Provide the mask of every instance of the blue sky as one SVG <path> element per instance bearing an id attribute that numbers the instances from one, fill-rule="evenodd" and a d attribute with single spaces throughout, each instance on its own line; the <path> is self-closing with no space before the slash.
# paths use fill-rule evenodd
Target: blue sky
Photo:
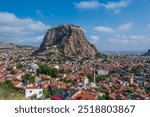
<path id="1" fill-rule="evenodd" d="M 88 39 L 91 43 L 95 44 L 98 49 L 103 51 L 107 51 L 109 50 L 113 51 L 120 50 L 146 50 L 150 48 L 150 12 L 149 14 L 150 8 L 150 0 L 0 0 L 0 41 L 5 42 L 11 42 L 19 44 L 23 44 L 34 45 L 39 46 L 48 28 L 62 24 L 74 24 L 82 27 Z"/>

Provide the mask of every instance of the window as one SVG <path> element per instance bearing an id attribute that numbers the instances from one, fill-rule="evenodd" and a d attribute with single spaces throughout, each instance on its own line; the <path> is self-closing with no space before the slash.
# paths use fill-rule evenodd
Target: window
<path id="1" fill-rule="evenodd" d="M 40 91 L 39 94 L 40 96 L 42 93 L 42 91 Z"/>

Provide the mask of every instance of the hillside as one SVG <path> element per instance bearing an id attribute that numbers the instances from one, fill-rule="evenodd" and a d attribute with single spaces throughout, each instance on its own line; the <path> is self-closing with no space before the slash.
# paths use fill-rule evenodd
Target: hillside
<path id="1" fill-rule="evenodd" d="M 22 94 L 18 93 L 15 89 L 4 83 L 2 83 L 4 84 L 0 83 L 0 100 L 26 100 L 26 99 Z"/>

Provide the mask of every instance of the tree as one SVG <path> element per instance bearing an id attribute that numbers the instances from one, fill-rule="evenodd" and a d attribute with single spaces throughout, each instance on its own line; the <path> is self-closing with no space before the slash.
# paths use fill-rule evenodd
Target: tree
<path id="1" fill-rule="evenodd" d="M 50 73 L 51 77 L 57 78 L 59 73 L 58 69 L 54 68 L 51 68 L 51 75 Z"/>
<path id="2" fill-rule="evenodd" d="M 51 91 L 50 92 L 50 93 L 52 96 L 56 94 L 58 90 L 58 87 L 55 85 L 54 85 Z"/>
<path id="3" fill-rule="evenodd" d="M 99 75 L 101 76 L 96 77 L 96 82 L 98 82 L 102 80 L 106 80 L 107 76 Z"/>
<path id="4" fill-rule="evenodd" d="M 55 68 L 52 68 L 47 65 L 40 65 L 40 68 L 39 69 L 42 74 L 50 75 L 52 77 L 56 78 L 58 76 L 59 72 L 59 70 Z"/>
<path id="5" fill-rule="evenodd" d="M 65 70 L 64 69 L 60 69 L 59 72 L 60 73 L 65 73 Z"/>
<path id="6" fill-rule="evenodd" d="M 131 72 L 137 75 L 140 75 L 140 73 L 143 68 L 142 66 L 138 66 L 133 68 L 132 67 Z"/>
<path id="7" fill-rule="evenodd" d="M 92 75 L 87 75 L 87 77 L 89 81 L 89 82 L 93 82 L 94 80 Z"/>
<path id="8" fill-rule="evenodd" d="M 124 66 L 123 68 L 127 73 L 129 71 L 130 67 L 128 66 Z"/>
<path id="9" fill-rule="evenodd" d="M 12 71 L 14 69 L 12 68 L 7 68 L 7 71 Z"/>
<path id="10" fill-rule="evenodd" d="M 108 100 L 109 94 L 107 93 L 101 96 L 99 94 L 98 99 L 99 100 Z"/>
<path id="11" fill-rule="evenodd" d="M 51 94 L 50 95 L 49 91 L 44 89 L 43 92 L 44 98 L 50 98 Z"/>
<path id="12" fill-rule="evenodd" d="M 29 82 L 30 83 L 35 83 L 35 79 L 36 80 L 34 75 L 30 74 L 25 74 L 24 76 L 24 80 Z"/>
<path id="13" fill-rule="evenodd" d="M 19 65 L 16 65 L 17 70 L 18 69 L 23 68 L 23 65 L 21 64 L 17 64 Z"/>
<path id="14" fill-rule="evenodd" d="M 13 75 L 17 74 L 17 72 L 13 70 L 9 72 L 11 73 L 9 74 L 13 74 Z"/>
<path id="15" fill-rule="evenodd" d="M 37 98 L 37 94 L 35 94 L 30 97 L 32 100 L 38 99 Z"/>
<path id="16" fill-rule="evenodd" d="M 14 86 L 11 80 L 6 80 L 4 84 L 6 85 L 10 88 L 14 88 Z"/>

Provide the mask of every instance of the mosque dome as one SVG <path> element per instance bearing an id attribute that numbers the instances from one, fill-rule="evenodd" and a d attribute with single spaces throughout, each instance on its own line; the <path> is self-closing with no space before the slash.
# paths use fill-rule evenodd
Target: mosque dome
<path id="1" fill-rule="evenodd" d="M 36 64 L 33 63 L 30 65 L 31 69 L 35 70 L 39 69 L 39 66 Z"/>
<path id="2" fill-rule="evenodd" d="M 92 82 L 88 85 L 91 87 L 96 87 L 96 84 L 93 82 Z"/>

